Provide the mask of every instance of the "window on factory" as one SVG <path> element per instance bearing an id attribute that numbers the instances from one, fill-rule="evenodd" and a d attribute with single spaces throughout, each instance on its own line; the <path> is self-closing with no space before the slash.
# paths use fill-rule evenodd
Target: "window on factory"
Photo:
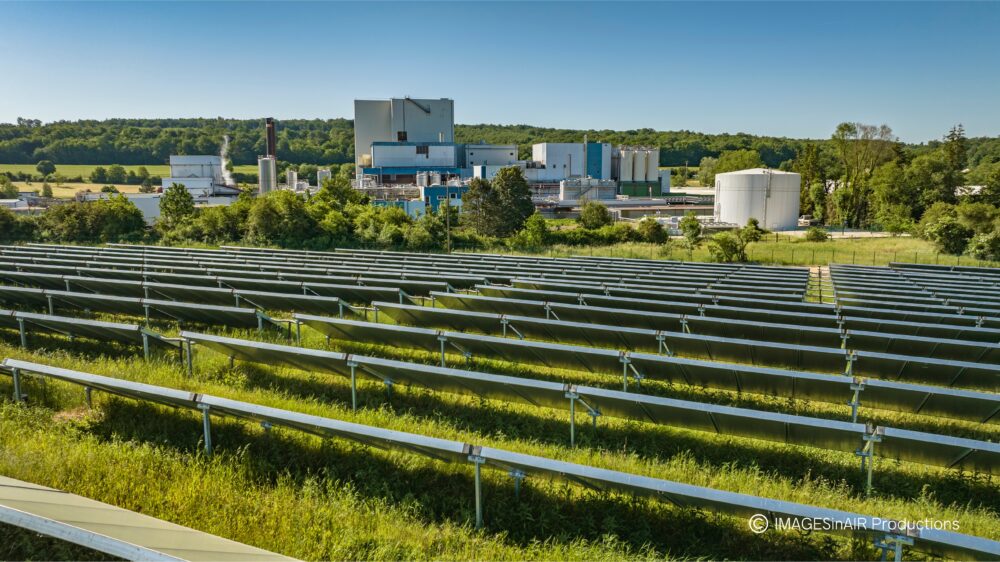
<path id="1" fill-rule="evenodd" d="M 398 131 L 397 134 L 397 141 L 402 142 L 406 142 L 407 140 L 407 132 L 405 131 Z"/>
<path id="2" fill-rule="evenodd" d="M 429 147 L 426 145 L 421 145 L 416 147 L 416 154 L 418 155 L 422 155 L 429 156 Z"/>

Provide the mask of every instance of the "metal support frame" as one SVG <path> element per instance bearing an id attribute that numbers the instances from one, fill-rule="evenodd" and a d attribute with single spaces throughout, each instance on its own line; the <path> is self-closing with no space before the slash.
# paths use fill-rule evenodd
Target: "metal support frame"
<path id="1" fill-rule="evenodd" d="M 846 362 L 845 370 L 844 374 L 848 376 L 853 376 L 853 365 L 857 358 L 855 351 L 848 351 L 846 358 Z"/>
<path id="2" fill-rule="evenodd" d="M 886 561 L 888 556 L 889 551 L 893 551 L 893 557 L 895 562 L 902 562 L 902 548 L 904 545 L 911 546 L 914 544 L 913 538 L 904 535 L 892 534 L 887 534 L 882 537 L 874 539 L 874 546 L 882 551 L 880 560 Z"/>
<path id="3" fill-rule="evenodd" d="M 197 407 L 202 411 L 203 425 L 203 430 L 205 451 L 207 455 L 212 455 L 211 425 L 210 412 L 210 406 L 206 404 L 198 404 Z"/>
<path id="4" fill-rule="evenodd" d="M 865 489 L 866 496 L 870 496 L 873 486 L 873 477 L 875 450 L 875 444 L 881 442 L 884 434 L 882 428 L 875 427 L 869 424 L 866 429 L 863 439 L 864 443 L 863 447 L 855 451 L 855 455 L 861 458 L 861 469 L 866 478 Z"/>
<path id="5" fill-rule="evenodd" d="M 147 327 L 149 326 L 150 322 L 150 306 L 145 304 L 143 305 L 144 315 L 144 321 Z"/>
<path id="6" fill-rule="evenodd" d="M 847 402 L 847 405 L 851 406 L 851 420 L 853 423 L 857 423 L 858 413 L 858 409 L 861 405 L 860 396 L 865 387 L 864 378 L 856 377 L 849 387 L 853 392 L 851 401 Z"/>
<path id="7" fill-rule="evenodd" d="M 680 323 L 682 330 L 683 333 L 687 333 L 690 334 L 692 333 L 689 326 L 688 321 L 686 317 L 682 315 L 680 319 Z"/>
<path id="8" fill-rule="evenodd" d="M 23 318 L 18 317 L 17 320 L 20 338 L 20 344 L 23 349 L 28 349 L 27 338 L 27 334 L 25 324 L 25 322 Z"/>
<path id="9" fill-rule="evenodd" d="M 512 469 L 507 473 L 514 479 L 515 491 L 515 498 L 520 499 L 520 495 L 521 483 L 527 475 L 523 471 L 516 469 Z"/>
<path id="10" fill-rule="evenodd" d="M 295 319 L 296 341 L 296 345 L 301 346 L 302 344 L 302 339 L 301 330 L 302 322 L 297 319 Z"/>
<path id="11" fill-rule="evenodd" d="M 141 331 L 141 336 L 143 347 L 143 356 L 145 361 L 150 361 L 150 354 L 149 335 L 145 331 Z"/>
<path id="12" fill-rule="evenodd" d="M 88 386 L 84 388 L 85 402 L 86 402 L 88 409 L 93 409 L 92 394 L 92 388 Z"/>
<path id="13" fill-rule="evenodd" d="M 599 410 L 592 407 L 575 391 L 576 387 L 572 385 L 566 385 L 564 395 L 570 402 L 570 443 L 571 447 L 575 447 L 575 442 L 576 426 L 575 422 L 576 416 L 576 402 L 579 401 L 587 410 L 587 414 L 591 416 L 595 433 L 597 428 L 597 418 L 602 414 Z"/>
<path id="14" fill-rule="evenodd" d="M 51 295 L 45 294 L 46 297 L 48 305 L 48 311 L 50 315 L 54 315 L 55 314 L 54 309 L 54 304 L 53 299 Z"/>
<path id="15" fill-rule="evenodd" d="M 656 339 L 658 343 L 658 353 L 664 354 L 668 357 L 672 357 L 673 354 L 669 347 L 666 343 L 666 335 L 660 332 L 656 333 Z"/>
<path id="16" fill-rule="evenodd" d="M 443 335 L 439 334 L 438 339 L 440 342 L 440 363 L 441 367 L 446 367 L 446 352 L 445 348 L 446 348 L 447 337 Z"/>
<path id="17" fill-rule="evenodd" d="M 14 368 L 11 371 L 13 382 L 13 398 L 16 403 L 24 402 L 25 397 L 21 392 L 20 377 L 20 369 Z"/>
<path id="18" fill-rule="evenodd" d="M 482 495 L 481 466 L 486 462 L 484 458 L 474 452 L 468 458 L 474 465 L 475 506 L 476 516 L 476 529 L 482 529 L 483 525 L 483 506 Z"/>
<path id="19" fill-rule="evenodd" d="M 356 413 L 357 407 L 357 398 L 356 375 L 356 369 L 359 364 L 348 358 L 347 365 L 350 369 L 351 394 L 352 408 L 352 412 Z"/>
<path id="20" fill-rule="evenodd" d="M 193 345 L 191 340 L 184 340 L 185 354 L 185 359 L 187 370 L 188 378 L 193 377 Z"/>

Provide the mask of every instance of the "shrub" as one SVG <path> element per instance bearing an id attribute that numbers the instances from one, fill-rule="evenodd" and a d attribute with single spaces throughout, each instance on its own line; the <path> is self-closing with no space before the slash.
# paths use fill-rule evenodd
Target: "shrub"
<path id="1" fill-rule="evenodd" d="M 638 222 L 636 229 L 643 241 L 656 244 L 661 244 L 667 242 L 669 238 L 666 231 L 660 222 L 653 218 L 647 216 Z"/>
<path id="2" fill-rule="evenodd" d="M 945 216 L 944 218 L 926 227 L 924 231 L 927 239 L 934 243 L 937 248 L 940 252 L 957 255 L 963 253 L 968 244 L 969 240 L 973 236 L 973 231 L 964 225 L 956 218 L 952 216 Z"/>
<path id="3" fill-rule="evenodd" d="M 830 237 L 830 235 L 825 229 L 817 227 L 810 227 L 806 232 L 805 239 L 810 242 L 822 242 L 827 241 Z"/>
<path id="4" fill-rule="evenodd" d="M 990 261 L 1000 261 L 1000 229 L 992 232 L 974 236 L 969 242 L 966 250 L 969 255 L 976 259 Z"/>
<path id="5" fill-rule="evenodd" d="M 611 214 L 607 207 L 601 203 L 594 201 L 586 201 L 581 209 L 580 216 L 578 220 L 584 228 L 593 229 L 597 229 L 607 225 L 610 225 L 613 221 Z"/>

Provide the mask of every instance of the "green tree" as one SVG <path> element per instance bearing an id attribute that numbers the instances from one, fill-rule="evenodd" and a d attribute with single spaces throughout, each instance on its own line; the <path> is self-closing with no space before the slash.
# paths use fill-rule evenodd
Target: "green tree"
<path id="1" fill-rule="evenodd" d="M 721 173 L 763 167 L 764 164 L 758 151 L 754 150 L 732 150 L 722 152 L 719 156 L 716 162 L 707 161 L 702 160 L 702 167 L 699 168 L 699 180 L 703 185 L 710 186 L 715 186 L 715 176 Z"/>
<path id="2" fill-rule="evenodd" d="M 793 166 L 793 170 L 801 175 L 800 206 L 800 215 L 815 215 L 813 202 L 809 195 L 809 191 L 814 182 L 820 181 L 821 177 L 819 157 L 819 146 L 815 143 L 809 143 L 798 153 Z"/>
<path id="3" fill-rule="evenodd" d="M 814 181 L 809 188 L 809 198 L 811 202 L 812 216 L 825 224 L 828 224 L 827 208 L 828 204 L 827 195 L 827 191 L 825 183 L 821 181 Z"/>
<path id="4" fill-rule="evenodd" d="M 549 243 L 551 235 L 546 220 L 538 213 L 536 212 L 528 218 L 523 229 L 509 239 L 509 243 L 511 247 L 519 249 L 532 250 L 537 250 L 544 247 Z"/>
<path id="5" fill-rule="evenodd" d="M 669 236 L 661 223 L 653 217 L 646 216 L 637 223 L 636 229 L 643 241 L 656 244 L 663 244 L 669 241 Z"/>
<path id="6" fill-rule="evenodd" d="M 817 227 L 811 227 L 807 229 L 805 236 L 805 240 L 811 242 L 822 242 L 827 241 L 830 237 L 829 233 L 825 229 Z"/>
<path id="7" fill-rule="evenodd" d="M 986 178 L 978 199 L 983 202 L 994 206 L 1000 208 L 1000 165 L 996 165 Z"/>
<path id="8" fill-rule="evenodd" d="M 159 204 L 160 214 L 160 224 L 167 229 L 175 228 L 184 223 L 193 217 L 195 213 L 194 201 L 192 196 L 184 184 L 173 183 L 166 191 L 161 199 Z"/>
<path id="9" fill-rule="evenodd" d="M 492 189 L 496 192 L 500 206 L 500 215 L 499 227 L 496 235 L 502 237 L 508 236 L 522 229 L 526 221 L 535 211 L 531 198 L 531 189 L 520 168 L 512 166 L 500 169 L 491 182 Z"/>
<path id="10" fill-rule="evenodd" d="M 48 182 L 44 182 L 42 188 L 41 193 L 41 197 L 48 198 L 53 198 L 53 191 L 51 186 Z"/>
<path id="11" fill-rule="evenodd" d="M 1000 216 L 1000 211 L 995 207 L 986 203 L 978 202 L 964 201 L 955 207 L 957 218 L 962 225 L 970 229 L 976 234 L 986 234 L 993 230 L 997 220 Z"/>
<path id="12" fill-rule="evenodd" d="M 14 199 L 18 198 L 19 193 L 17 188 L 5 174 L 0 174 L 0 199 Z"/>
<path id="13" fill-rule="evenodd" d="M 944 138 L 944 150 L 949 169 L 959 174 L 966 168 L 968 162 L 967 155 L 967 140 L 965 136 L 964 128 L 962 124 L 958 124 L 950 129 L 948 133 Z"/>
<path id="14" fill-rule="evenodd" d="M 940 252 L 957 255 L 964 252 L 973 234 L 972 230 L 961 224 L 957 218 L 947 216 L 927 227 L 926 232 L 927 238 L 934 243 L 937 248 Z"/>
<path id="15" fill-rule="evenodd" d="M 966 250 L 969 255 L 976 259 L 990 261 L 1000 261 L 1000 230 L 996 230 L 991 232 L 979 234 L 973 237 L 969 242 Z"/>
<path id="16" fill-rule="evenodd" d="M 718 158 L 707 156 L 701 159 L 698 170 L 697 175 L 698 182 L 703 186 L 708 187 L 714 187 L 714 177 L 716 172 L 716 168 L 718 164 Z"/>
<path id="17" fill-rule="evenodd" d="M 97 166 L 90 172 L 89 178 L 92 183 L 104 183 L 108 181 L 108 177 L 107 170 L 101 166 Z"/>
<path id="18" fill-rule="evenodd" d="M 104 193 L 119 193 L 119 190 L 113 185 L 106 185 L 101 188 L 101 192 Z"/>
<path id="19" fill-rule="evenodd" d="M 605 205 L 596 201 L 585 201 L 581 209 L 578 221 L 584 228 L 595 229 L 612 224 L 613 220 L 611 213 Z"/>
<path id="20" fill-rule="evenodd" d="M 107 182 L 115 184 L 124 184 L 127 180 L 127 172 L 123 166 L 116 164 L 109 167 L 107 171 Z"/>
<path id="21" fill-rule="evenodd" d="M 470 181 L 469 188 L 462 196 L 462 207 L 466 223 L 482 236 L 497 236 L 500 229 L 500 208 L 501 204 L 498 193 L 494 190 L 490 182 L 479 178 L 475 178 Z"/>
<path id="22" fill-rule="evenodd" d="M 859 227 L 867 222 L 871 213 L 871 185 L 869 181 L 875 169 L 892 157 L 896 139 L 888 125 L 875 126 L 858 123 L 840 123 L 831 138 L 832 143 L 838 157 L 842 173 L 838 187 L 835 193 L 835 201 L 840 218 L 850 226 Z"/>
<path id="23" fill-rule="evenodd" d="M 743 228 L 717 233 L 710 239 L 709 252 L 716 261 L 728 263 L 749 261 L 746 251 L 747 246 L 753 242 L 759 241 L 766 232 L 759 227 L 759 222 L 752 217 Z"/>
<path id="24" fill-rule="evenodd" d="M 693 211 L 688 211 L 678 224 L 680 230 L 683 237 L 683 244 L 689 255 L 689 259 L 693 259 L 693 252 L 702 241 L 703 226 Z"/>
<path id="25" fill-rule="evenodd" d="M 48 160 L 43 160 L 38 162 L 36 166 L 36 170 L 41 174 L 43 178 L 50 176 L 56 172 L 56 167 L 52 161 Z"/>

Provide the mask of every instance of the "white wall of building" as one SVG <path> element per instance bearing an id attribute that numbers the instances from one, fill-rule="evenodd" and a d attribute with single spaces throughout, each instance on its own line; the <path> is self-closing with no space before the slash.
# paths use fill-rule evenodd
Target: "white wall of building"
<path id="1" fill-rule="evenodd" d="M 556 179 L 562 179 L 574 176 L 578 177 L 584 175 L 584 151 L 582 143 L 540 143 L 532 145 L 532 160 L 542 162 L 547 168 L 562 172 Z"/>
<path id="2" fill-rule="evenodd" d="M 377 145 L 371 146 L 372 154 L 372 167 L 425 167 L 429 166 L 444 167 L 457 167 L 457 147 L 453 145 L 428 145 L 418 146 L 409 144 L 397 145 Z M 418 153 L 418 148 L 426 148 L 426 153 Z"/>
<path id="3" fill-rule="evenodd" d="M 751 218 L 756 218 L 762 227 L 769 230 L 790 230 L 797 227 L 800 201 L 800 186 L 801 178 L 799 174 L 767 169 L 751 169 L 716 175 L 715 196 L 715 215 L 717 220 L 742 226 Z"/>
<path id="4" fill-rule="evenodd" d="M 373 142 L 395 142 L 403 140 L 410 142 L 454 142 L 454 101 L 449 99 L 418 99 L 395 98 L 387 100 L 355 100 L 355 118 L 354 123 L 356 164 L 359 168 L 370 166 L 366 156 L 371 154 L 371 146 Z M 400 132 L 405 132 L 406 139 L 400 137 Z"/>
<path id="5" fill-rule="evenodd" d="M 517 163 L 517 145 L 470 144 L 465 146 L 465 163 L 466 167 L 483 166 L 508 166 Z"/>

